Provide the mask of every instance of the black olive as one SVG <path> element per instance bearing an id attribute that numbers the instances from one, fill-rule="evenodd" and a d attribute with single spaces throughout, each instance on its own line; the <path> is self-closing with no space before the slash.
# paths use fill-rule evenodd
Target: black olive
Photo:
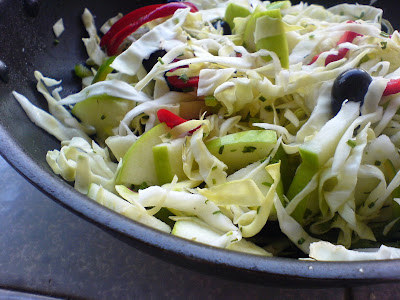
<path id="1" fill-rule="evenodd" d="M 335 80 L 332 88 L 331 99 L 331 106 L 332 114 L 335 115 L 338 113 L 341 108 L 343 102 L 346 100 L 358 102 L 363 106 L 364 98 L 368 90 L 370 84 L 372 80 L 371 76 L 364 70 L 359 68 L 354 68 L 346 71 L 339 75 Z"/>
<path id="2" fill-rule="evenodd" d="M 0 60 L 0 78 L 3 82 L 7 83 L 9 80 L 9 74 L 8 76 L 9 71 L 7 66 L 4 62 Z"/>
<path id="3" fill-rule="evenodd" d="M 217 20 L 211 23 L 217 30 L 218 26 L 221 26 L 223 30 L 223 35 L 231 35 L 232 33 L 231 29 L 228 23 L 222 20 Z"/>
<path id="4" fill-rule="evenodd" d="M 39 12 L 40 2 L 39 0 L 24 0 L 23 5 L 26 12 L 30 17 L 35 17 L 37 16 Z"/>
<path id="5" fill-rule="evenodd" d="M 162 49 L 154 52 L 150 55 L 148 59 L 143 60 L 142 64 L 147 72 L 151 72 L 150 71 L 158 61 L 158 60 L 166 54 L 166 51 Z"/>

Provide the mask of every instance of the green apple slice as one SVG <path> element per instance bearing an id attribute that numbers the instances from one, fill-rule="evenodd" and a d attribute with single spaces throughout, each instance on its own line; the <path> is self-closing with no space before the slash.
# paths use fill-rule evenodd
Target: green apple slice
<path id="1" fill-rule="evenodd" d="M 228 172 L 232 173 L 252 163 L 267 157 L 277 143 L 277 136 L 275 131 L 269 130 L 250 130 L 231 134 L 208 141 L 206 145 L 211 154 L 212 154 L 228 166 Z"/>
<path id="2" fill-rule="evenodd" d="M 156 145 L 162 143 L 160 136 L 167 133 L 169 129 L 165 123 L 161 123 L 151 129 L 145 133 L 131 146 L 122 159 L 122 164 L 116 177 L 116 185 L 122 184 L 129 187 L 132 186 L 145 186 L 158 185 L 158 179 L 155 167 L 154 158 L 152 148 Z"/>
<path id="3" fill-rule="evenodd" d="M 130 110 L 135 106 L 134 102 L 129 100 L 104 95 L 102 96 L 91 97 L 81 102 L 75 104 L 71 111 L 74 116 L 75 116 L 84 123 L 95 127 L 97 138 L 102 141 L 113 134 L 112 129 L 118 126 L 120 122 L 129 110 Z"/>
<path id="4" fill-rule="evenodd" d="M 232 31 L 235 25 L 234 22 L 234 18 L 239 17 L 240 17 L 244 18 L 251 14 L 250 13 L 249 9 L 241 5 L 234 3 L 229 3 L 226 8 L 225 13 L 224 19 L 229 25 Z"/>
<path id="5" fill-rule="evenodd" d="M 158 182 L 161 185 L 168 183 L 170 183 L 175 175 L 178 176 L 179 181 L 183 180 L 187 178 L 183 170 L 182 152 L 183 144 L 185 140 L 184 138 L 180 138 L 168 142 L 156 145 L 152 148 L 156 173 L 157 174 Z"/>

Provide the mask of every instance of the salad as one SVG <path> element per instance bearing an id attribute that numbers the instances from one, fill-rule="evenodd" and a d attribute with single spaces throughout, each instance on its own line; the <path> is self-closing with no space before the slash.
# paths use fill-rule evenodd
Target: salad
<path id="1" fill-rule="evenodd" d="M 85 63 L 77 62 L 74 73 L 82 79 L 82 91 L 61 98 L 61 81 L 49 78 L 36 71 L 37 89 L 48 102 L 48 112 L 35 107 L 27 98 L 17 92 L 12 93 L 33 122 L 61 141 L 61 149 L 48 151 L 46 158 L 51 169 L 93 200 L 131 219 L 176 236 L 218 247 L 260 255 L 297 257 L 321 260 L 358 260 L 400 258 L 399 242 L 400 236 L 400 93 L 400 35 L 382 17 L 382 10 L 371 6 L 344 3 L 330 8 L 304 3 L 294 5 L 289 1 L 230 0 L 190 1 L 145 6 L 125 15 L 112 16 L 98 31 L 91 13 L 87 8 L 81 16 L 89 37 L 82 39 L 89 57 Z"/>

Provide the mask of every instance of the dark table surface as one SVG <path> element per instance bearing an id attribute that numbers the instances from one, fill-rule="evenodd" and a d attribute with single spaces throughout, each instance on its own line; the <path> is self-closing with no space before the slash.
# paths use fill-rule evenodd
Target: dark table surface
<path id="1" fill-rule="evenodd" d="M 136 249 L 62 207 L 46 196 L 29 183 L 0 157 L 0 299 L 50 299 L 48 297 L 82 299 L 260 299 L 311 299 L 324 298 L 324 300 L 337 299 L 400 299 L 400 284 L 388 284 L 373 286 L 363 286 L 350 289 L 339 288 L 327 289 L 292 289 L 258 285 L 233 281 L 189 270 L 151 256 Z"/>

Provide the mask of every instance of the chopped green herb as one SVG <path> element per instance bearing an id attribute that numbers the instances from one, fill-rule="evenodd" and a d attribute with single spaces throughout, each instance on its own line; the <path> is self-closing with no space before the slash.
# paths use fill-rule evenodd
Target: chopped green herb
<path id="1" fill-rule="evenodd" d="M 157 57 L 159 58 L 157 59 L 160 64 L 164 65 L 164 63 L 161 57 Z"/>
<path id="2" fill-rule="evenodd" d="M 61 42 L 57 39 L 55 39 L 53 43 L 55 44 L 53 45 L 57 45 Z"/>
<path id="3" fill-rule="evenodd" d="M 236 149 L 231 149 L 230 152 L 236 152 L 238 150 Z"/>
<path id="4" fill-rule="evenodd" d="M 368 205 L 368 208 L 371 208 L 375 206 L 375 204 L 376 203 L 372 202 Z"/>
<path id="5" fill-rule="evenodd" d="M 231 243 L 236 242 L 239 240 L 237 238 L 233 240 L 232 239 Z"/>
<path id="6" fill-rule="evenodd" d="M 314 36 L 313 34 L 309 36 L 309 39 L 314 39 L 315 38 L 315 34 Z"/>
<path id="7" fill-rule="evenodd" d="M 351 148 L 352 148 L 356 147 L 357 143 L 356 145 L 356 141 L 352 140 L 348 140 L 347 143 Z"/>
<path id="8" fill-rule="evenodd" d="M 262 123 L 264 122 L 260 119 L 256 118 L 250 118 L 249 121 L 250 124 L 255 123 Z"/>
<path id="9" fill-rule="evenodd" d="M 132 185 L 132 190 L 136 192 L 139 192 L 137 191 L 142 190 L 147 188 L 150 186 L 145 182 L 144 182 L 139 185 Z"/>
<path id="10" fill-rule="evenodd" d="M 387 42 L 381 42 L 380 45 L 381 43 L 381 47 L 384 51 L 387 47 Z"/>
<path id="11" fill-rule="evenodd" d="M 180 77 L 177 77 L 185 83 L 187 83 L 189 79 L 189 77 L 185 74 L 183 74 L 179 76 Z"/>
<path id="12" fill-rule="evenodd" d="M 221 156 L 222 155 L 224 150 L 224 145 L 223 145 L 219 148 L 218 152 Z"/>
<path id="13" fill-rule="evenodd" d="M 172 137 L 171 134 L 172 133 L 167 133 L 165 136 L 165 138 L 170 139 Z"/>
<path id="14" fill-rule="evenodd" d="M 310 209 L 306 209 L 304 213 L 304 219 L 305 219 L 310 216 L 312 215 L 312 211 Z"/>
<path id="15" fill-rule="evenodd" d="M 212 171 L 213 171 L 217 170 L 217 166 L 213 166 L 215 167 L 212 167 Z"/>
<path id="16" fill-rule="evenodd" d="M 273 186 L 272 185 L 272 183 L 266 182 L 262 182 L 262 185 L 269 187 Z"/>
<path id="17" fill-rule="evenodd" d="M 381 161 L 377 160 L 376 160 L 374 164 L 376 165 L 374 166 L 380 166 L 381 165 Z"/>
<path id="18" fill-rule="evenodd" d="M 206 106 L 215 107 L 218 103 L 217 99 L 213 96 L 207 96 L 203 99 L 205 99 L 205 104 Z"/>
<path id="19" fill-rule="evenodd" d="M 254 152 L 257 148 L 253 146 L 245 146 L 242 151 L 242 153 L 250 153 Z"/>
<path id="20" fill-rule="evenodd" d="M 265 106 L 264 109 L 268 112 L 272 112 L 273 110 L 272 106 Z"/>
<path id="21" fill-rule="evenodd" d="M 101 120 L 107 119 L 106 118 L 106 116 L 104 114 L 101 116 Z"/>
<path id="22" fill-rule="evenodd" d="M 233 234 L 233 232 L 231 231 L 227 233 L 226 236 L 229 236 Z"/>
<path id="23" fill-rule="evenodd" d="M 364 56 L 363 57 L 360 61 L 360 64 L 364 63 L 370 60 L 370 58 L 367 54 Z"/>
<path id="24" fill-rule="evenodd" d="M 217 184 L 216 183 L 216 179 L 214 177 L 212 180 L 213 185 Z"/>
<path id="25" fill-rule="evenodd" d="M 210 200 L 207 199 L 205 202 L 206 205 Z"/>
<path id="26" fill-rule="evenodd" d="M 260 96 L 259 99 L 261 102 L 265 102 L 266 100 L 266 98 L 262 96 Z"/>
<path id="27" fill-rule="evenodd" d="M 179 19 L 178 18 L 174 18 L 176 19 L 173 19 L 173 21 L 175 25 L 179 23 Z"/>
<path id="28" fill-rule="evenodd" d="M 258 215 L 261 207 L 260 205 L 257 209 L 257 213 Z"/>
<path id="29" fill-rule="evenodd" d="M 305 239 L 304 238 L 300 238 L 297 243 L 300 245 L 302 245 L 305 241 Z"/>
<path id="30" fill-rule="evenodd" d="M 359 19 L 363 19 L 364 15 L 365 17 L 365 12 L 363 12 L 365 11 L 361 12 L 360 16 L 358 17 Z"/>
<path id="31" fill-rule="evenodd" d="M 221 213 L 223 213 L 219 210 L 215 211 L 214 210 L 213 215 L 215 215 Z"/>

